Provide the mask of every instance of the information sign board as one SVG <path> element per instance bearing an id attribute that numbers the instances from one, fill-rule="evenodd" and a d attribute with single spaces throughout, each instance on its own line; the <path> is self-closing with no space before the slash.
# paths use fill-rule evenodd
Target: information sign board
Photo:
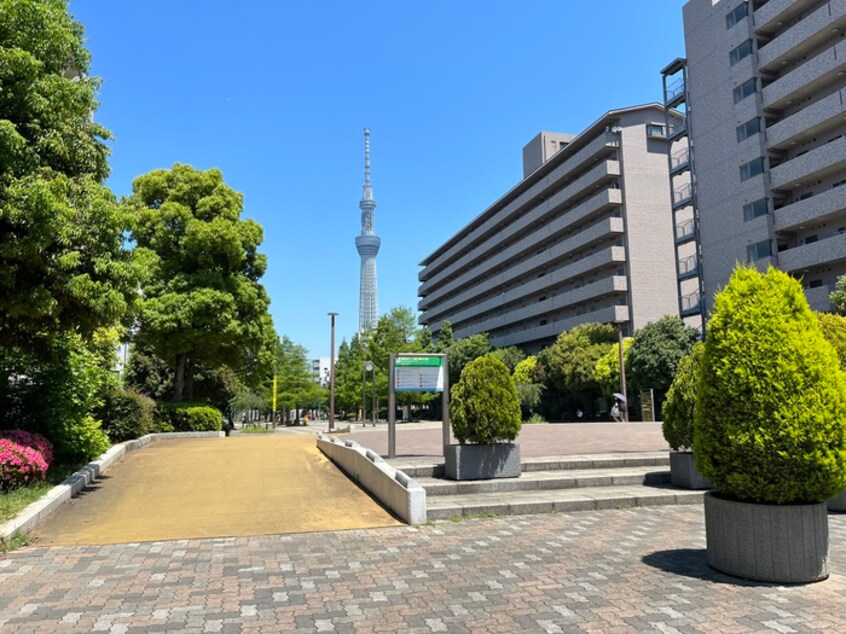
<path id="1" fill-rule="evenodd" d="M 444 388 L 444 374 L 443 357 L 439 355 L 414 355 L 404 356 L 397 355 L 394 362 L 394 389 L 398 392 L 416 392 L 431 391 L 442 392 Z"/>

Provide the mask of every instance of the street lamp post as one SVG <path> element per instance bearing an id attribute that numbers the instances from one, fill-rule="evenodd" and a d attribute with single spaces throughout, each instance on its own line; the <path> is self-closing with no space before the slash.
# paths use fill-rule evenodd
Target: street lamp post
<path id="1" fill-rule="evenodd" d="M 330 358 L 330 403 L 328 427 L 329 431 L 334 431 L 335 415 L 335 320 L 338 315 L 338 312 L 328 312 L 331 320 Z"/>
<path id="2" fill-rule="evenodd" d="M 362 424 L 366 425 L 367 418 L 366 411 L 367 404 L 366 397 L 366 376 L 367 372 L 374 372 L 374 365 L 372 361 L 368 360 L 363 363 L 362 380 Z"/>

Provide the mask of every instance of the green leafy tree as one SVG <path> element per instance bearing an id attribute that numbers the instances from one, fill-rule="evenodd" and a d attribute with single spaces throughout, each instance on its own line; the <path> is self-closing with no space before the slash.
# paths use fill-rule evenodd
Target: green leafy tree
<path id="1" fill-rule="evenodd" d="M 468 442 L 486 444 L 514 440 L 519 433 L 521 426 L 520 406 L 516 387 L 506 365 L 498 359 L 489 354 L 469 362 L 462 371 L 459 381 L 451 388 L 450 399 L 450 412 L 453 432 L 461 444 Z"/>
<path id="2" fill-rule="evenodd" d="M 694 438 L 694 419 L 699 377 L 699 371 L 704 345 L 698 341 L 688 353 L 679 363 L 676 375 L 667 393 L 663 408 L 663 416 L 662 431 L 665 438 L 672 449 L 677 450 L 692 449 Z"/>
<path id="3" fill-rule="evenodd" d="M 559 391 L 575 396 L 584 408 L 589 409 L 587 404 L 600 395 L 600 389 L 594 378 L 594 369 L 598 360 L 607 353 L 609 346 L 617 340 L 617 331 L 613 325 L 592 323 L 580 325 L 567 332 L 561 333 L 552 346 L 542 350 L 538 357 L 548 381 Z"/>
<path id="4" fill-rule="evenodd" d="M 515 346 L 508 346 L 510 347 L 494 349 L 491 353 L 497 358 L 504 363 L 510 372 L 513 373 L 518 364 L 526 357 L 526 354 L 521 350 Z"/>
<path id="5" fill-rule="evenodd" d="M 283 336 L 277 347 L 276 361 L 278 404 L 285 410 L 286 420 L 290 409 L 296 410 L 298 417 L 300 409 L 314 398 L 314 391 L 310 388 L 317 385 L 313 379 L 307 351 L 305 347 L 291 341 L 287 336 Z"/>
<path id="6" fill-rule="evenodd" d="M 817 314 L 823 334 L 828 342 L 833 346 L 838 355 L 840 361 L 841 369 L 846 370 L 846 317 L 840 314 L 822 313 Z"/>
<path id="7" fill-rule="evenodd" d="M 487 333 L 479 333 L 455 340 L 443 351 L 448 355 L 449 371 L 449 377 L 451 385 L 458 381 L 463 368 L 470 362 L 491 352 L 491 347 Z"/>
<path id="8" fill-rule="evenodd" d="M 366 339 L 369 333 L 365 332 L 354 335 L 350 342 L 343 340 L 339 347 L 335 370 L 335 391 L 336 409 L 347 415 L 360 409 L 362 401 L 362 378 L 363 367 L 368 355 Z M 367 388 L 370 392 L 370 376 L 367 376 L 368 386 Z"/>
<path id="9" fill-rule="evenodd" d="M 753 268 L 737 267 L 725 289 L 717 295 L 702 358 L 695 413 L 694 448 L 698 470 L 713 483 L 719 493 L 744 501 L 780 504 L 822 502 L 846 489 L 846 424 L 843 413 L 846 402 L 846 381 L 834 349 L 824 338 L 817 318 L 809 307 L 798 281 L 771 267 L 764 276 Z"/>
<path id="10" fill-rule="evenodd" d="M 442 353 L 446 351 L 449 346 L 453 343 L 453 329 L 450 320 L 444 320 L 441 325 L 437 340 L 436 348 L 436 352 Z"/>
<path id="11" fill-rule="evenodd" d="M 698 330 L 684 325 L 683 321 L 678 316 L 665 316 L 657 321 L 648 324 L 636 332 L 629 353 L 629 369 L 628 376 L 635 387 L 639 389 L 651 388 L 665 393 L 672 382 L 681 359 L 688 354 L 699 337 Z"/>
<path id="12" fill-rule="evenodd" d="M 535 382 L 535 368 L 537 367 L 538 359 L 536 355 L 531 355 L 520 361 L 513 370 L 513 377 L 516 384 L 530 384 Z"/>
<path id="13" fill-rule="evenodd" d="M 262 229 L 254 220 L 240 220 L 243 207 L 243 196 L 225 185 L 220 170 L 200 171 L 186 165 L 177 164 L 170 170 L 155 170 L 133 181 L 133 192 L 125 207 L 133 216 L 133 235 L 138 249 L 150 254 L 151 274 L 143 289 L 144 298 L 139 337 L 174 368 L 174 402 L 182 401 L 184 393 L 191 400 L 192 378 L 186 371 L 192 359 L 204 367 L 223 365 L 262 377 L 268 376 L 275 337 L 268 311 L 269 299 L 259 280 L 266 270 L 266 257 L 256 251 L 262 241 Z"/>
<path id="14" fill-rule="evenodd" d="M 53 351 L 50 338 L 73 331 L 87 341 L 98 328 L 110 326 L 124 316 L 135 301 L 139 273 L 123 240 L 126 219 L 109 190 L 103 184 L 108 172 L 106 140 L 111 133 L 93 120 L 99 80 L 88 76 L 89 54 L 83 45 L 82 26 L 70 18 L 63 0 L 0 0 L 0 231 L 0 344 L 49 356 Z"/>
<path id="15" fill-rule="evenodd" d="M 829 300 L 836 313 L 842 316 L 846 316 L 846 275 L 842 275 L 838 277 L 835 285 L 835 289 L 829 296 Z"/>
<path id="16" fill-rule="evenodd" d="M 609 396 L 616 392 L 620 391 L 621 383 L 621 373 L 619 353 L 619 343 L 608 344 L 606 353 L 597 360 L 594 369 L 594 379 L 604 396 Z M 623 339 L 623 346 L 624 362 L 628 367 L 629 359 L 628 352 L 633 342 L 633 338 L 627 337 Z"/>

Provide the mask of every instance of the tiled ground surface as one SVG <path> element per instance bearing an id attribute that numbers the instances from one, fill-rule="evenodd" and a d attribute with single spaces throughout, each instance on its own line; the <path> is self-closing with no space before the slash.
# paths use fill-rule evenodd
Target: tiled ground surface
<path id="1" fill-rule="evenodd" d="M 655 508 L 497 518 L 438 523 L 418 529 L 404 527 L 263 537 L 177 541 L 103 546 L 27 548 L 0 557 L 0 632 L 283 632 L 287 631 L 388 632 L 749 632 L 846 631 L 846 515 L 830 515 L 832 577 L 816 585 L 789 587 L 734 582 L 706 567 L 701 506 Z"/>

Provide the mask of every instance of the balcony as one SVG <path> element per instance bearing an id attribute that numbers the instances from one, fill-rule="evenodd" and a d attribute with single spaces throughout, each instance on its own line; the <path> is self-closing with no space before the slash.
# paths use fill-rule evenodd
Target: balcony
<path id="1" fill-rule="evenodd" d="M 689 149 L 686 145 L 670 155 L 670 166 L 671 174 L 677 174 L 682 172 L 689 168 L 689 158 L 690 156 Z"/>
<path id="2" fill-rule="evenodd" d="M 771 187 L 775 189 L 783 189 L 798 186 L 803 182 L 812 179 L 819 179 L 839 171 L 846 169 L 846 138 L 842 137 L 809 151 L 802 155 L 787 161 L 770 170 Z"/>
<path id="3" fill-rule="evenodd" d="M 680 298 L 680 308 L 681 316 L 684 317 L 692 315 L 701 312 L 701 297 L 698 290 L 691 293 Z"/>
<path id="4" fill-rule="evenodd" d="M 688 279 L 694 277 L 698 274 L 697 258 L 695 254 L 684 258 L 678 261 L 678 280 Z"/>
<path id="5" fill-rule="evenodd" d="M 685 206 L 691 203 L 692 200 L 693 190 L 691 183 L 687 183 L 682 186 L 673 189 L 672 196 L 672 203 L 674 210 Z"/>
<path id="6" fill-rule="evenodd" d="M 628 289 L 626 276 L 610 276 L 565 292 L 545 300 L 532 302 L 527 305 L 503 311 L 473 324 L 473 329 L 479 332 L 490 332 L 514 323 L 542 317 L 546 314 L 560 312 L 574 306 L 599 299 L 612 294 L 625 294 Z M 449 319 L 458 332 L 462 327 L 462 322 L 472 318 L 477 318 L 481 315 L 498 311 L 507 300 L 504 298 L 491 300 L 451 315 Z"/>
<path id="7" fill-rule="evenodd" d="M 819 240 L 810 244 L 806 244 L 782 251 L 778 253 L 778 263 L 780 268 L 793 274 L 801 274 L 808 270 L 831 265 L 846 260 L 846 233 Z"/>
<path id="8" fill-rule="evenodd" d="M 673 121 L 670 122 L 668 131 L 667 140 L 671 143 L 676 140 L 687 134 L 687 120 L 686 116 L 682 116 Z"/>
<path id="9" fill-rule="evenodd" d="M 823 51 L 819 54 L 764 88 L 762 92 L 763 104 L 765 108 L 780 110 L 785 108 L 792 102 L 812 94 L 828 84 L 832 83 L 837 80 L 839 71 L 846 72 L 846 41 L 842 41 L 836 45 Z"/>
<path id="10" fill-rule="evenodd" d="M 767 31 L 772 31 L 776 29 L 778 21 L 786 22 L 796 16 L 802 11 L 813 5 L 816 0 L 770 0 L 754 12 L 754 23 L 758 32 Z"/>
<path id="11" fill-rule="evenodd" d="M 827 222 L 838 216 L 846 214 L 846 185 L 842 185 L 835 188 L 803 200 L 792 203 L 774 211 L 774 231 L 795 231 L 803 226 Z"/>
<path id="12" fill-rule="evenodd" d="M 774 71 L 780 69 L 782 62 L 786 62 L 790 58 L 798 58 L 822 43 L 831 36 L 832 23 L 846 17 L 846 0 L 831 0 L 787 30 L 781 33 L 774 39 L 760 49 L 758 58 L 760 71 Z"/>
<path id="13" fill-rule="evenodd" d="M 684 77 L 679 77 L 666 85 L 665 98 L 665 106 L 671 108 L 677 106 L 685 100 L 685 86 Z"/>
<path id="14" fill-rule="evenodd" d="M 545 267 L 550 270 L 541 278 L 549 286 L 586 275 L 612 264 L 620 264 L 626 261 L 626 248 L 614 246 L 606 248 L 571 262 L 566 262 L 562 258 L 567 252 L 567 245 L 562 245 L 561 251 L 554 253 L 545 252 L 521 262 L 519 266 L 510 268 L 481 282 L 476 282 L 473 277 L 462 279 L 460 284 L 448 290 L 457 291 L 453 296 L 439 301 L 443 294 L 439 292 L 429 296 L 419 303 L 419 308 L 427 312 L 427 319 L 432 319 L 441 314 L 447 315 L 469 303 L 482 301 L 493 293 L 499 294 L 500 288 L 524 278 L 526 284 L 531 283 L 529 276 L 535 275 Z M 621 228 L 622 219 L 608 219 L 619 221 Z"/>
<path id="15" fill-rule="evenodd" d="M 695 222 L 692 218 L 676 225 L 675 241 L 678 245 L 694 239 L 695 233 Z"/>
<path id="16" fill-rule="evenodd" d="M 484 265 L 482 261 L 494 251 L 499 262 L 506 256 L 500 250 L 503 242 L 524 230 L 530 225 L 540 220 L 555 207 L 571 199 L 578 199 L 596 190 L 597 186 L 607 185 L 609 181 L 616 179 L 620 176 L 620 165 L 618 161 L 609 160 L 598 164 L 582 176 L 553 193 L 533 207 L 522 209 L 514 203 L 502 211 L 510 216 L 521 212 L 520 217 L 503 229 L 476 243 L 462 254 L 455 248 L 450 250 L 451 263 L 438 266 L 419 287 L 419 293 L 426 293 L 433 288 L 443 285 L 445 279 L 456 273 L 462 273 L 472 266 Z M 572 224 L 591 202 L 586 202 L 563 215 L 567 224 Z M 621 191 L 608 189 L 609 202 L 621 202 Z M 502 222 L 502 218 L 496 223 L 491 223 L 492 227 Z M 553 185 L 547 183 L 547 188 L 552 189 Z M 525 244 L 525 239 L 520 241 Z"/>
<path id="17" fill-rule="evenodd" d="M 810 138 L 826 128 L 841 124 L 844 114 L 844 104 L 846 104 L 846 90 L 840 90 L 803 109 L 767 128 L 767 137 L 769 149 L 774 150 L 782 150 L 787 148 L 791 142 L 800 138 Z"/>
<path id="18" fill-rule="evenodd" d="M 578 325 L 588 323 L 626 323 L 629 319 L 629 307 L 624 305 L 615 305 L 600 308 L 594 311 L 533 327 L 529 327 L 524 330 L 503 335 L 497 335 L 495 332 L 491 333 L 490 340 L 492 345 L 499 348 L 515 345 L 519 345 L 538 340 L 555 338 L 562 332 L 571 330 Z M 481 331 L 467 329 L 466 333 L 455 332 L 455 337 L 461 337 Z"/>

